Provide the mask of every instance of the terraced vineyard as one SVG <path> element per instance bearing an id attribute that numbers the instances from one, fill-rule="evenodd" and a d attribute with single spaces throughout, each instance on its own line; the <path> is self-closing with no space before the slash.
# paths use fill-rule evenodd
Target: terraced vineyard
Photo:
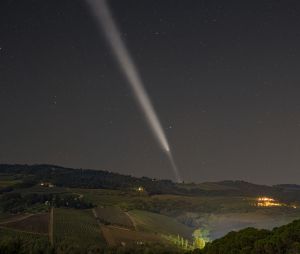
<path id="1" fill-rule="evenodd" d="M 110 224 L 122 226 L 127 228 L 134 229 L 134 226 L 132 222 L 125 212 L 123 212 L 120 208 L 116 207 L 99 207 L 95 209 L 97 217 L 99 220 L 101 222 L 105 224 Z"/>
<path id="2" fill-rule="evenodd" d="M 1 223 L 0 226 L 2 227 L 14 229 L 18 231 L 30 232 L 32 233 L 48 235 L 49 218 L 49 214 L 47 213 L 44 213 L 40 214 L 30 215 L 18 218 L 18 217 L 14 219 L 12 218 L 6 223 Z"/>
<path id="3" fill-rule="evenodd" d="M 79 210 L 64 208 L 55 208 L 53 217 L 53 231 L 54 245 L 59 246 L 65 243 L 70 242 L 77 245 L 77 247 L 84 249 L 88 247 L 102 247 L 106 244 L 99 226 L 93 215 L 91 210 Z"/>

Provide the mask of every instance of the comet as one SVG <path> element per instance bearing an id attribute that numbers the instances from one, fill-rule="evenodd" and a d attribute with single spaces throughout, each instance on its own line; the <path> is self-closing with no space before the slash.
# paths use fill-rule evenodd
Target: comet
<path id="1" fill-rule="evenodd" d="M 148 95 L 140 75 L 138 69 L 133 60 L 128 49 L 122 39 L 118 28 L 106 0 L 86 0 L 89 6 L 98 26 L 104 34 L 119 65 L 121 70 L 125 76 L 132 90 L 137 103 L 140 107 L 151 130 L 158 143 L 164 152 L 166 153 L 172 167 L 176 181 L 181 182 L 179 171 L 176 165 L 167 139 L 159 119 Z"/>

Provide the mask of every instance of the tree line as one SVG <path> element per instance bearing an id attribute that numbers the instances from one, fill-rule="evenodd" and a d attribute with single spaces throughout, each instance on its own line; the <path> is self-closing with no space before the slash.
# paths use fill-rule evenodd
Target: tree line
<path id="1" fill-rule="evenodd" d="M 0 189 L 0 193 L 11 191 L 12 188 L 24 188 L 32 186 L 42 181 L 46 181 L 60 187 L 100 189 L 118 189 L 123 190 L 134 189 L 141 185 L 145 189 L 148 194 L 164 194 L 208 196 L 248 196 L 267 195 L 283 201 L 300 201 L 300 186 L 283 185 L 273 186 L 256 185 L 242 181 L 225 181 L 216 183 L 226 188 L 220 190 L 216 189 L 208 190 L 201 189 L 198 184 L 179 184 L 175 183 L 170 180 L 159 180 L 146 177 L 139 178 L 128 175 L 124 175 L 112 172 L 102 170 L 74 169 L 51 165 L 26 165 L 0 164 L 0 173 L 5 174 L 15 175 L 22 178 L 22 182 L 12 187 L 8 187 Z"/>
<path id="2" fill-rule="evenodd" d="M 23 212 L 28 209 L 35 205 L 40 204 L 44 205 L 46 209 L 48 206 L 60 207 L 67 207 L 79 209 L 86 209 L 94 207 L 93 203 L 88 202 L 76 195 L 72 194 L 43 193 L 27 193 L 23 194 L 18 192 L 14 192 L 10 193 L 6 193 L 0 196 L 0 211 L 7 213 L 18 213 Z"/>
<path id="3" fill-rule="evenodd" d="M 236 232 L 230 232 L 225 236 L 212 242 L 207 244 L 203 250 L 196 250 L 190 253 L 197 254 L 265 254 L 296 254 L 300 253 L 300 220 L 296 220 L 289 224 L 279 227 L 275 228 L 271 231 L 262 229 L 251 228 L 247 228 Z"/>

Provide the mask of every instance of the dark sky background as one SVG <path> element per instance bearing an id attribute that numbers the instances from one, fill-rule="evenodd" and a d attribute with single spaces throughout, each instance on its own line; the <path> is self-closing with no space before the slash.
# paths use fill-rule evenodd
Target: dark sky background
<path id="1" fill-rule="evenodd" d="M 135 61 L 167 135 L 175 158 L 184 180 L 198 182 L 231 179 L 241 179 L 258 183 L 300 183 L 300 0 L 249 0 L 242 1 L 202 0 L 113 0 L 109 3 L 123 38 Z M 167 158 L 157 144 L 142 115 L 103 35 L 99 30 L 84 0 L 1 0 L 0 12 L 0 163 L 48 163 L 80 168 L 103 169 L 133 175 L 173 179 L 173 174 Z"/>

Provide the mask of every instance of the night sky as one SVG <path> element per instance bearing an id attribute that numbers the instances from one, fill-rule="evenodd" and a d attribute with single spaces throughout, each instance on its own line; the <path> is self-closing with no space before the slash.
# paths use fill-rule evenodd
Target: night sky
<path id="1" fill-rule="evenodd" d="M 300 0 L 248 0 L 242 1 L 204 0 L 113 0 L 108 1 L 124 40 L 136 64 L 161 121 L 182 176 L 184 180 L 198 182 L 231 179 L 241 179 L 257 183 L 300 183 Z M 153 136 L 133 96 L 130 88 L 114 57 L 108 44 L 92 16 L 85 0 L 1 0 L 0 12 L 0 163 L 47 163 L 79 168 L 102 169 L 131 175 L 173 179 L 173 174 L 168 160 Z"/>

